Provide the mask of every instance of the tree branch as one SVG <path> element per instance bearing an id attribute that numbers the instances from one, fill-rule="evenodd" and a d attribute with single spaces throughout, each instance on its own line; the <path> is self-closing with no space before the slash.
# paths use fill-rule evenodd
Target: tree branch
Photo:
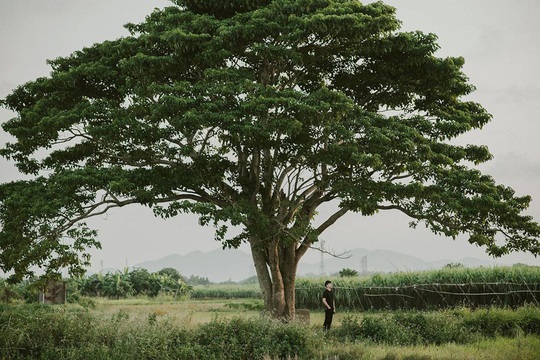
<path id="1" fill-rule="evenodd" d="M 344 207 L 339 210 L 333 214 L 316 229 L 318 235 L 322 233 L 328 228 L 333 225 L 336 221 L 346 214 L 350 209 L 346 207 Z"/>
<path id="2" fill-rule="evenodd" d="M 343 207 L 333 214 L 326 220 L 315 230 L 317 235 L 318 236 L 337 221 L 340 218 L 346 214 L 350 210 L 346 207 Z M 300 244 L 296 251 L 297 258 L 301 258 L 305 254 L 308 249 L 312 247 L 313 241 L 311 237 L 306 237 Z"/>

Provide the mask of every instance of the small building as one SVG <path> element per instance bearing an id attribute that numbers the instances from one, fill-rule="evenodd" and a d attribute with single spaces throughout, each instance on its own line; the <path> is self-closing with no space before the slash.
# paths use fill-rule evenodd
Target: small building
<path id="1" fill-rule="evenodd" d="M 54 280 L 48 282 L 46 288 L 42 291 L 39 292 L 39 303 L 44 304 L 65 304 L 67 296 L 67 284 L 63 281 Z"/>

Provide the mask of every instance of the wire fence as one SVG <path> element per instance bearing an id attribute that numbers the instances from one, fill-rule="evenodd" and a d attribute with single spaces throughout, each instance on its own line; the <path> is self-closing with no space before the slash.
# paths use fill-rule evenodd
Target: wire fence
<path id="1" fill-rule="evenodd" d="M 462 306 L 472 308 L 494 306 L 516 308 L 527 304 L 540 306 L 540 283 L 524 283 L 495 282 L 491 283 L 446 283 L 418 284 L 395 286 L 356 286 L 352 287 L 338 286 L 334 287 L 337 308 L 363 311 L 372 310 L 396 310 L 400 309 L 409 310 L 429 310 L 458 307 Z M 322 290 L 318 287 L 297 287 L 296 292 L 296 308 L 318 309 L 322 308 L 321 302 Z"/>

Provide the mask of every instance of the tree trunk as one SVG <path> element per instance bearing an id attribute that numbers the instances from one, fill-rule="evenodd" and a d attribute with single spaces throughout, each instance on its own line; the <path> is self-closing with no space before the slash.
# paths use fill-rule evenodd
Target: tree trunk
<path id="1" fill-rule="evenodd" d="M 298 262 L 296 251 L 296 243 L 289 245 L 284 245 L 277 241 L 264 242 L 251 239 L 250 242 L 252 255 L 261 290 L 264 301 L 265 309 L 271 316 L 289 321 L 294 320 L 295 314 L 295 287 L 296 273 Z"/>

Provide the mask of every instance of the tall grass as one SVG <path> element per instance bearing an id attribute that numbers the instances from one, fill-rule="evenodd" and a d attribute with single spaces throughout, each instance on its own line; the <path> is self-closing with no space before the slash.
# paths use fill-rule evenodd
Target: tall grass
<path id="1" fill-rule="evenodd" d="M 216 319 L 195 328 L 187 327 L 150 315 L 144 320 L 132 320 L 127 312 L 120 311 L 106 320 L 87 311 L 70 307 L 34 306 L 12 306 L 3 306 L 0 311 L 0 359 L 6 360 L 17 359 L 151 359 L 237 359 L 292 358 L 310 358 L 310 352 L 313 348 L 311 335 L 306 333 L 303 328 L 293 325 L 285 325 L 267 318 L 244 319 L 240 318 L 225 320 Z"/>
<path id="2" fill-rule="evenodd" d="M 341 340 L 367 340 L 374 343 L 380 343 L 394 345 L 439 345 L 447 343 L 466 344 L 486 338 L 523 336 L 527 334 L 540 335 L 540 307 L 526 306 L 516 310 L 500 309 L 483 309 L 473 310 L 464 308 L 455 310 L 426 312 L 414 311 L 400 311 L 365 314 L 361 317 L 357 315 L 349 315 L 342 320 L 341 325 L 332 335 Z"/>
<path id="3" fill-rule="evenodd" d="M 350 343 L 329 339 L 316 349 L 313 359 L 330 360 L 356 360 L 361 359 L 384 360 L 445 360 L 456 359 L 479 360 L 538 360 L 540 352 L 540 337 L 532 336 L 522 336 L 513 338 L 482 339 L 469 344 L 462 344 L 450 343 L 439 345 L 416 345 L 396 346 L 369 344 L 362 342 Z"/>
<path id="4" fill-rule="evenodd" d="M 378 274 L 368 277 L 354 277 L 333 279 L 336 302 L 340 308 L 360 310 L 399 309 L 433 309 L 464 306 L 471 307 L 485 307 L 492 306 L 517 307 L 527 304 L 540 305 L 540 267 L 524 266 L 513 266 L 511 267 L 477 268 L 447 268 L 439 270 L 388 274 Z M 321 307 L 320 302 L 323 279 L 298 279 L 296 286 L 296 303 L 299 308 L 317 309 Z"/>
<path id="5" fill-rule="evenodd" d="M 280 323 L 263 317 L 215 319 L 194 327 L 187 327 L 162 317 L 151 316 L 132 318 L 128 312 L 120 311 L 105 318 L 87 310 L 72 306 L 9 305 L 0 307 L 0 359 L 6 360 L 19 359 L 157 359 L 351 359 L 368 357 L 375 359 L 422 358 L 409 356 L 419 349 L 412 347 L 454 346 L 461 344 L 461 353 L 467 353 L 466 349 L 476 349 L 482 344 L 497 345 L 501 339 L 516 339 L 502 342 L 517 347 L 512 353 L 505 353 L 503 357 L 493 355 L 490 359 L 537 359 L 540 355 L 540 308 L 529 306 L 517 310 L 501 309 L 484 309 L 476 310 L 464 309 L 429 312 L 405 311 L 350 315 L 331 331 L 323 333 L 319 327 Z M 456 358 L 454 353 L 450 352 L 445 356 L 436 358 Z M 518 346 L 528 346 L 527 351 L 521 351 Z M 483 358 L 470 356 L 471 360 Z"/>
<path id="6" fill-rule="evenodd" d="M 229 285 L 197 285 L 192 288 L 190 295 L 191 299 L 228 299 L 251 298 L 261 299 L 261 292 L 258 284 L 231 284 Z"/>
<path id="7" fill-rule="evenodd" d="M 429 271 L 405 272 L 358 277 L 333 278 L 336 299 L 339 308 L 354 310 L 434 309 L 464 306 L 475 308 L 492 306 L 517 307 L 527 304 L 540 305 L 540 267 L 526 266 L 513 266 L 511 267 L 476 268 L 453 267 Z M 193 299 L 261 299 L 261 292 L 258 284 L 195 285 L 188 296 Z M 296 308 L 320 309 L 324 279 L 298 278 L 296 285 Z M 0 278 L 0 302 L 28 301 L 37 301 L 37 294 L 28 284 L 8 285 Z M 71 281 L 68 286 L 68 300 L 78 302 L 82 301 L 76 288 Z"/>
<path id="8" fill-rule="evenodd" d="M 336 299 L 340 308 L 353 310 L 396 309 L 433 309 L 464 306 L 473 307 L 501 306 L 506 307 L 517 307 L 527 304 L 540 304 L 540 267 L 524 266 L 514 266 L 510 267 L 474 268 L 455 267 L 429 271 L 405 272 L 386 274 L 377 274 L 370 276 L 337 278 L 333 279 Z M 257 284 L 232 284 L 228 285 L 195 285 L 190 296 L 194 299 L 220 299 L 261 298 L 261 292 Z M 325 279 L 309 278 L 298 278 L 296 285 L 296 308 L 318 309 L 322 306 L 320 300 Z"/>

